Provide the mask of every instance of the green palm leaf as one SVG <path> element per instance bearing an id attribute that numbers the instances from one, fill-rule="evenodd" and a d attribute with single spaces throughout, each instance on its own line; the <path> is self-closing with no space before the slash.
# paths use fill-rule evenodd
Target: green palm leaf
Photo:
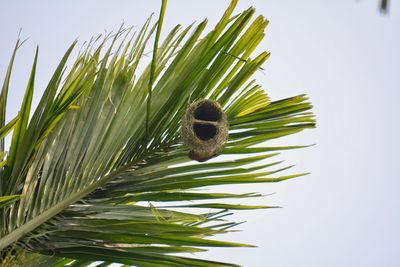
<path id="1" fill-rule="evenodd" d="M 150 18 L 136 34 L 132 34 L 130 29 L 121 29 L 113 35 L 97 38 L 89 42 L 69 69 L 65 66 L 76 44 L 71 45 L 58 66 L 34 112 L 30 115 L 37 56 L 34 61 L 31 75 L 19 116 L 7 125 L 2 120 L 1 137 L 14 126 L 12 141 L 1 174 L 0 203 L 5 203 L 1 209 L 0 249 L 2 260 L 28 251 L 23 261 L 27 264 L 50 266 L 85 266 L 94 261 L 103 261 L 103 267 L 113 262 L 141 266 L 231 266 L 235 265 L 183 257 L 176 254 L 204 251 L 203 247 L 230 247 L 250 245 L 214 240 L 212 236 L 227 232 L 238 224 L 227 220 L 230 210 L 268 208 L 272 206 L 252 206 L 215 202 L 216 199 L 257 197 L 256 193 L 243 194 L 209 193 L 195 189 L 216 185 L 277 182 L 297 177 L 305 174 L 278 174 L 291 166 L 278 166 L 281 162 L 272 160 L 278 151 L 299 148 L 303 146 L 271 147 L 262 146 L 265 141 L 299 132 L 315 126 L 307 96 L 301 95 L 273 102 L 251 77 L 269 57 L 265 51 L 253 57 L 253 52 L 264 36 L 264 30 L 268 23 L 262 16 L 252 19 L 256 10 L 250 8 L 237 15 L 232 15 L 237 1 L 233 1 L 212 32 L 204 33 L 207 21 L 185 28 L 175 27 L 161 44 L 157 46 L 162 22 L 151 25 Z M 181 143 L 180 132 L 181 119 L 189 103 L 202 98 L 214 99 L 222 105 L 230 123 L 229 139 L 217 160 L 200 163 L 188 159 L 188 148 Z M 154 31 L 156 35 L 152 61 L 146 66 L 143 57 Z M 14 52 L 0 101 L 4 110 Z M 226 157 L 229 153 L 240 157 Z"/>

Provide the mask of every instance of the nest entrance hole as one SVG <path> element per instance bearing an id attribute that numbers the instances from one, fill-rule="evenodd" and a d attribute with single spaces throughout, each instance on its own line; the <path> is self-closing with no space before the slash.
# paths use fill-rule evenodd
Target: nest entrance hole
<path id="1" fill-rule="evenodd" d="M 197 137 L 202 140 L 205 141 L 209 140 L 216 136 L 217 132 L 217 130 L 215 126 L 211 124 L 206 124 L 196 123 L 193 125 L 193 129 Z"/>
<path id="2" fill-rule="evenodd" d="M 204 101 L 197 107 L 194 113 L 194 118 L 198 120 L 209 121 L 213 121 L 215 122 L 220 120 L 222 115 L 220 110 L 216 104 L 210 101 Z"/>

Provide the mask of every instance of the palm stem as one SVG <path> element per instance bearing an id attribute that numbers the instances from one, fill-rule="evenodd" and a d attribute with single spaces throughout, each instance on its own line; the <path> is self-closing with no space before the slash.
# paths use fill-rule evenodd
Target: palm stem
<path id="1" fill-rule="evenodd" d="M 154 78 L 156 66 L 157 51 L 158 47 L 158 43 L 164 18 L 165 11 L 167 3 L 167 0 L 162 0 L 162 4 L 159 19 L 157 25 L 157 29 L 154 44 L 153 51 L 153 55 L 151 65 L 151 66 L 148 89 L 147 107 L 146 114 L 146 143 L 148 143 L 149 130 L 148 128 L 150 112 L 151 101 L 153 82 L 154 84 Z"/>
<path id="2" fill-rule="evenodd" d="M 76 192 L 65 199 L 44 212 L 25 224 L 13 231 L 9 234 L 0 239 L 0 251 L 4 249 L 8 246 L 14 243 L 24 236 L 62 211 L 72 204 L 80 200 L 90 193 L 99 188 L 109 181 L 115 178 L 120 174 L 135 165 L 137 163 L 136 161 L 130 163 L 119 169 L 107 175 L 95 182 L 91 184 L 81 191 Z"/>

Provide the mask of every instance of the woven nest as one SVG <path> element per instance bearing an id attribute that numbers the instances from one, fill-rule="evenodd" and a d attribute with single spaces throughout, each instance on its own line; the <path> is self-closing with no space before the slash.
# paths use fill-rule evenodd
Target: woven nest
<path id="1" fill-rule="evenodd" d="M 187 145 L 190 149 L 189 157 L 194 160 L 201 161 L 199 162 L 205 161 L 215 156 L 220 152 L 227 140 L 229 127 L 227 116 L 218 102 L 207 99 L 199 100 L 189 105 L 182 120 L 182 125 L 181 134 L 183 143 Z"/>

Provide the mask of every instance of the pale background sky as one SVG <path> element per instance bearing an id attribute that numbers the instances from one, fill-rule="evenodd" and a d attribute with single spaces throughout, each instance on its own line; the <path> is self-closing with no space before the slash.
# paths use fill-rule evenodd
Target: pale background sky
<path id="1" fill-rule="evenodd" d="M 288 164 L 297 163 L 296 171 L 311 171 L 309 176 L 275 185 L 240 186 L 240 191 L 260 191 L 266 194 L 276 192 L 271 196 L 246 203 L 279 204 L 283 209 L 240 212 L 231 219 L 248 221 L 239 227 L 243 232 L 218 237 L 222 239 L 255 244 L 260 247 L 253 249 L 213 249 L 200 257 L 232 262 L 252 267 L 316 267 L 320 266 L 393 267 L 400 266 L 400 164 L 398 154 L 400 150 L 399 104 L 400 96 L 400 2 L 393 0 L 389 16 L 379 14 L 377 0 L 314 0 L 242 0 L 236 11 L 240 11 L 252 5 L 261 14 L 270 20 L 265 41 L 260 46 L 260 50 L 268 50 L 273 54 L 265 65 L 265 71 L 255 75 L 273 100 L 305 92 L 312 98 L 319 128 L 273 143 L 278 144 L 306 144 L 317 143 L 314 147 L 302 150 L 286 152 L 281 156 Z M 4 79 L 4 73 L 20 28 L 22 28 L 22 37 L 31 37 L 18 53 L 14 70 L 9 101 L 15 115 L 19 106 L 33 58 L 35 46 L 39 44 L 40 48 L 36 92 L 42 91 L 61 56 L 73 40 L 78 37 L 81 43 L 96 34 L 117 29 L 123 20 L 128 25 L 141 25 L 151 12 L 158 12 L 160 1 L 108 0 L 31 1 L 1 0 L 0 5 L 0 79 Z M 217 0 L 207 1 L 170 0 L 166 12 L 164 33 L 179 23 L 186 25 L 207 17 L 213 26 L 228 5 L 228 1 Z"/>

